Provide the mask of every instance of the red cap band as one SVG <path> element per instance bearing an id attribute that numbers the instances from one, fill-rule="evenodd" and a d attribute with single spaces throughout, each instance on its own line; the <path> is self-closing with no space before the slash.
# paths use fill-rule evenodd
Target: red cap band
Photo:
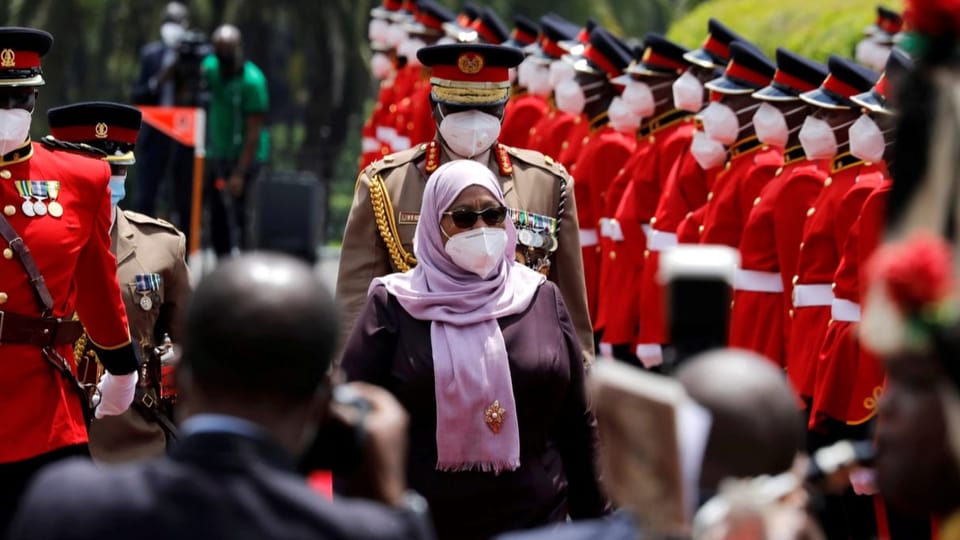
<path id="1" fill-rule="evenodd" d="M 435 78 L 453 81 L 470 82 L 509 82 L 509 68 L 501 66 L 488 66 L 481 55 L 474 53 L 465 53 L 460 56 L 456 65 L 443 64 L 433 65 L 431 75 Z"/>
<path id="2" fill-rule="evenodd" d="M 653 69 L 683 70 L 688 66 L 682 62 L 674 59 L 657 53 L 651 48 L 648 48 L 643 52 L 642 63 Z"/>
<path id="3" fill-rule="evenodd" d="M 705 50 L 725 60 L 730 58 L 729 46 L 716 39 L 711 35 L 708 36 L 702 47 Z"/>
<path id="4" fill-rule="evenodd" d="M 99 140 L 109 140 L 129 144 L 135 144 L 138 136 L 139 130 L 101 123 L 94 125 L 66 126 L 62 127 L 50 127 L 51 134 L 56 138 L 63 141 L 72 142 L 81 142 Z"/>
<path id="5" fill-rule="evenodd" d="M 511 34 L 511 37 L 518 42 L 522 44 L 527 45 L 536 42 L 536 35 L 531 34 L 522 30 L 518 28 L 514 28 Z"/>
<path id="6" fill-rule="evenodd" d="M 877 21 L 877 25 L 880 29 L 889 34 L 896 34 L 901 30 L 903 25 L 901 21 L 885 18 L 881 18 Z"/>
<path id="7" fill-rule="evenodd" d="M 34 51 L 19 51 L 7 48 L 0 50 L 0 69 L 27 69 L 40 67 L 40 55 Z"/>
<path id="8" fill-rule="evenodd" d="M 621 70 L 614 65 L 595 48 L 591 46 L 587 46 L 583 54 L 584 57 L 601 69 L 607 73 L 610 77 L 614 77 L 620 74 Z"/>
<path id="9" fill-rule="evenodd" d="M 759 88 L 766 86 L 770 83 L 770 79 L 764 75 L 731 61 L 726 68 L 724 75 L 729 78 L 732 78 L 747 82 Z"/>
<path id="10" fill-rule="evenodd" d="M 585 44 L 589 43 L 589 33 L 587 29 L 586 28 L 582 28 L 578 34 L 577 39 L 580 43 Z"/>
<path id="11" fill-rule="evenodd" d="M 780 84 L 791 88 L 800 92 L 806 92 L 816 89 L 818 85 L 809 82 L 778 69 L 775 73 L 773 81 Z"/>
<path id="12" fill-rule="evenodd" d="M 416 14 L 416 20 L 428 28 L 431 28 L 437 30 L 442 30 L 444 21 L 432 16 L 428 13 L 424 11 L 421 11 Z"/>
<path id="13" fill-rule="evenodd" d="M 468 15 L 464 14 L 459 14 L 456 19 L 457 24 L 463 27 L 470 27 L 472 22 Z"/>
<path id="14" fill-rule="evenodd" d="M 829 74 L 824 81 L 822 85 L 824 89 L 847 98 L 860 93 L 857 89 L 842 81 L 834 77 L 833 74 Z"/>
<path id="15" fill-rule="evenodd" d="M 541 42 L 541 48 L 545 54 L 554 58 L 560 58 L 568 52 L 566 51 L 555 42 L 546 37 L 545 36 Z"/>
<path id="16" fill-rule="evenodd" d="M 881 96 L 885 100 L 889 98 L 888 93 L 888 83 L 885 71 L 881 75 L 874 87 L 874 91 Z"/>
<path id="17" fill-rule="evenodd" d="M 499 44 L 500 42 L 499 38 L 483 23 L 482 19 L 477 18 L 470 27 L 474 30 L 489 43 L 494 44 Z"/>
<path id="18" fill-rule="evenodd" d="M 401 0 L 383 0 L 382 6 L 386 9 L 392 11 L 397 11 L 401 10 L 403 5 Z"/>

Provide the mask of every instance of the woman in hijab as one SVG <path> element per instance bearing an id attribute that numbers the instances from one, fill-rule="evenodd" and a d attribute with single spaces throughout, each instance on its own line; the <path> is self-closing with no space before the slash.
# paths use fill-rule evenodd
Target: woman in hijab
<path id="1" fill-rule="evenodd" d="M 428 178 L 414 240 L 415 269 L 373 280 L 367 302 L 346 344 L 342 366 L 347 378 L 381 385 L 391 391 L 407 409 L 410 419 L 408 483 L 428 499 L 439 539 L 489 538 L 497 533 L 555 522 L 603 515 L 608 510 L 594 467 L 595 425 L 586 401 L 582 357 L 574 329 L 558 289 L 540 274 L 514 261 L 517 231 L 507 215 L 499 183 L 487 167 L 471 160 L 458 160 L 443 165 Z"/>

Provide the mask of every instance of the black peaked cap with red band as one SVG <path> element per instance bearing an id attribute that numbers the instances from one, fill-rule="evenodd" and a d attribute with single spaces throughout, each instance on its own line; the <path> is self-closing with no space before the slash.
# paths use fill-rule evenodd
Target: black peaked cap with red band
<path id="1" fill-rule="evenodd" d="M 105 160 L 119 163 L 132 162 L 132 154 L 141 124 L 141 113 L 136 107 L 110 102 L 84 102 L 53 108 L 47 111 L 47 118 L 51 134 L 57 140 L 78 144 L 85 144 L 103 151 L 106 155 Z"/>
<path id="2" fill-rule="evenodd" d="M 634 58 L 630 65 L 626 68 L 625 73 L 631 75 L 658 77 L 664 77 L 677 76 L 687 69 L 690 64 L 684 57 L 689 50 L 656 33 L 648 33 L 645 37 L 642 45 L 634 48 L 633 53 Z"/>
<path id="3" fill-rule="evenodd" d="M 596 26 L 590 34 L 590 38 L 581 56 L 565 55 L 564 59 L 572 63 L 576 70 L 604 76 L 610 79 L 620 76 L 630 63 L 631 59 L 631 52 L 628 46 L 618 38 L 601 26 Z"/>
<path id="4" fill-rule="evenodd" d="M 897 84 L 890 82 L 902 80 L 905 75 L 913 70 L 914 64 L 910 57 L 904 52 L 897 48 L 893 48 L 885 66 L 884 72 L 869 91 L 851 97 L 852 102 L 874 113 L 890 115 L 896 114 L 896 98 L 894 94 Z"/>
<path id="5" fill-rule="evenodd" d="M 471 29 L 473 29 L 484 42 L 492 44 L 502 44 L 510 38 L 510 31 L 493 9 L 487 6 L 481 12 L 471 25 Z"/>
<path id="6" fill-rule="evenodd" d="M 579 26 L 560 16 L 552 13 L 540 18 L 540 33 L 536 44 L 532 45 L 528 51 L 535 54 L 537 58 L 547 62 L 561 58 L 569 52 L 561 46 L 561 42 L 568 42 L 575 39 L 580 30 Z"/>
<path id="7" fill-rule="evenodd" d="M 524 58 L 523 52 L 516 48 L 489 44 L 450 44 L 425 47 L 418 51 L 417 55 L 422 64 L 431 69 L 431 96 L 437 101 L 448 104 L 481 106 L 505 103 L 509 95 L 510 84 L 509 69 L 517 66 Z"/>
<path id="8" fill-rule="evenodd" d="M 754 98 L 769 101 L 793 101 L 799 99 L 799 94 L 813 90 L 822 84 L 828 73 L 827 66 L 804 57 L 783 48 L 777 48 L 776 53 L 777 68 L 772 81 L 769 85 L 753 93 Z"/>
<path id="9" fill-rule="evenodd" d="M 704 86 L 710 90 L 723 94 L 737 95 L 750 94 L 770 84 L 776 70 L 775 65 L 769 61 L 761 51 L 751 44 L 742 42 L 733 42 L 730 46 L 730 53 L 731 57 L 723 73 L 719 78 L 709 81 Z"/>
<path id="10" fill-rule="evenodd" d="M 433 0 L 419 0 L 417 3 L 417 11 L 414 17 L 414 21 L 407 24 L 407 30 L 410 34 L 419 35 L 442 35 L 444 32 L 444 23 L 448 23 L 453 22 L 456 18 L 456 14 Z"/>
<path id="11" fill-rule="evenodd" d="M 456 20 L 457 23 L 464 27 L 469 27 L 480 15 L 480 7 L 468 0 L 463 3 L 460 11 L 457 15 Z"/>
<path id="12" fill-rule="evenodd" d="M 735 41 L 748 42 L 744 38 L 712 17 L 708 22 L 708 35 L 702 46 L 689 52 L 684 56 L 689 62 L 707 69 L 722 70 L 730 58 L 729 46 Z"/>
<path id="13" fill-rule="evenodd" d="M 38 29 L 18 27 L 0 27 L 0 86 L 40 86 L 44 84 L 40 59 L 49 51 L 53 43 L 53 36 L 47 32 Z"/>
<path id="14" fill-rule="evenodd" d="M 880 77 L 877 73 L 851 61 L 832 55 L 828 60 L 829 73 L 819 88 L 800 94 L 800 99 L 815 106 L 828 109 L 845 109 L 856 105 L 850 98 L 856 95 L 869 91 Z"/>
<path id="15" fill-rule="evenodd" d="M 538 23 L 528 17 L 518 14 L 513 17 L 514 27 L 508 40 L 501 44 L 521 49 L 536 43 L 540 31 Z"/>
<path id="16" fill-rule="evenodd" d="M 865 34 L 871 36 L 875 41 L 885 44 L 892 44 L 894 35 L 902 31 L 904 22 L 901 14 L 883 6 L 877 6 L 876 10 L 877 14 L 875 22 L 865 30 Z"/>

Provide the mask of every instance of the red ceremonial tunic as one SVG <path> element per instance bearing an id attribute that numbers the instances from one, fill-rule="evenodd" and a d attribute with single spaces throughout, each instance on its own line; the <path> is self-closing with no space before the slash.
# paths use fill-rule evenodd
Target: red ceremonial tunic
<path id="1" fill-rule="evenodd" d="M 787 370 L 789 379 L 800 396 L 806 399 L 813 398 L 816 371 L 815 367 L 831 315 L 833 293 L 831 287 L 850 228 L 841 229 L 840 207 L 844 196 L 852 188 L 863 169 L 863 162 L 846 153 L 834 158 L 830 176 L 825 179 L 820 193 L 807 212 L 797 262 L 797 268 L 793 290 L 794 316 L 791 325 L 791 334 L 787 351 Z"/>
<path id="2" fill-rule="evenodd" d="M 508 146 L 528 149 L 530 140 L 530 131 L 536 124 L 540 120 L 546 116 L 548 109 L 547 102 L 543 97 L 528 93 L 509 99 L 506 106 L 499 141 Z"/>
<path id="3" fill-rule="evenodd" d="M 562 141 L 559 152 L 557 156 L 558 161 L 566 167 L 572 175 L 575 175 L 576 164 L 583 149 L 590 142 L 592 135 L 590 123 L 583 118 L 579 118 L 580 121 L 575 121 L 566 136 L 566 139 Z"/>
<path id="4" fill-rule="evenodd" d="M 636 137 L 618 132 L 608 125 L 604 125 L 594 132 L 588 144 L 583 148 L 574 173 L 575 180 L 574 187 L 577 204 L 578 220 L 582 231 L 593 229 L 593 235 L 581 234 L 581 243 L 588 304 L 591 320 L 597 320 L 597 298 L 599 283 L 600 246 L 599 241 L 599 220 L 603 212 L 603 201 L 609 184 L 630 157 L 636 145 Z"/>
<path id="5" fill-rule="evenodd" d="M 855 379 L 860 347 L 854 332 L 860 313 L 860 245 L 858 219 L 866 199 L 883 181 L 886 175 L 880 168 L 870 171 L 868 166 L 864 166 L 865 171 L 857 179 L 855 184 L 844 197 L 839 208 L 837 226 L 850 231 L 842 250 L 842 257 L 834 276 L 833 287 L 834 299 L 829 322 L 816 366 L 816 375 L 810 418 L 810 429 L 820 428 L 827 418 L 844 421 L 851 395 L 851 382 Z"/>
<path id="6" fill-rule="evenodd" d="M 557 110 L 554 106 L 550 106 L 547 114 L 536 123 L 529 133 L 528 148 L 538 151 L 559 161 L 559 157 L 563 143 L 576 125 L 587 123 L 583 115 L 573 115 Z M 588 125 L 583 129 L 589 129 Z"/>
<path id="7" fill-rule="evenodd" d="M 362 131 L 362 149 L 360 164 L 361 171 L 374 161 L 394 151 L 391 146 L 392 136 L 389 141 L 384 137 L 383 128 L 388 127 L 392 128 L 395 122 L 391 108 L 393 103 L 394 81 L 391 79 L 381 82 L 375 106 Z M 394 105 L 393 110 L 397 110 Z"/>
<path id="8" fill-rule="evenodd" d="M 129 343 L 126 314 L 118 283 L 116 259 L 110 250 L 111 209 L 108 185 L 110 170 L 105 162 L 62 151 L 52 151 L 39 144 L 32 144 L 32 155 L 23 147 L 24 157 L 12 158 L 17 152 L 7 154 L 0 163 L 0 206 L 10 224 L 20 235 L 31 252 L 55 303 L 53 316 L 70 319 L 76 312 L 85 326 L 90 340 L 104 349 L 116 349 Z M 0 395 L 6 405 L 0 419 L 0 463 L 20 461 L 70 445 L 86 443 L 87 433 L 79 399 L 75 392 L 43 357 L 38 346 L 4 343 L 0 346 L 4 368 L 0 373 Z M 41 308 L 26 273 L 16 258 L 5 259 L 0 264 L 0 301 L 4 312 L 40 318 Z M 20 210 L 25 200 L 18 192 L 16 181 L 59 181 L 59 193 L 56 198 L 63 210 L 61 217 L 50 215 L 29 217 Z M 73 346 L 68 344 L 56 348 L 66 360 L 73 360 Z"/>

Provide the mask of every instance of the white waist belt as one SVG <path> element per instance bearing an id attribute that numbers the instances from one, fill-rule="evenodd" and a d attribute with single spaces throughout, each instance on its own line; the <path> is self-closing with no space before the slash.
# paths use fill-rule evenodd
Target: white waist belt
<path id="1" fill-rule="evenodd" d="M 411 146 L 411 141 L 409 137 L 401 136 L 397 136 L 393 138 L 391 145 L 393 150 L 398 151 L 409 149 Z"/>
<path id="2" fill-rule="evenodd" d="M 653 230 L 651 225 L 647 224 L 641 224 L 641 227 L 647 240 L 649 241 L 653 233 Z"/>
<path id="3" fill-rule="evenodd" d="M 734 284 L 734 288 L 738 290 L 773 293 L 781 293 L 784 291 L 781 276 L 778 272 L 765 272 L 741 269 L 737 269 L 735 275 Z"/>
<path id="4" fill-rule="evenodd" d="M 851 322 L 859 322 L 861 309 L 858 303 L 843 299 L 835 298 L 832 302 L 831 316 L 834 321 Z"/>
<path id="5" fill-rule="evenodd" d="M 377 127 L 375 131 L 375 137 L 379 140 L 388 144 L 391 144 L 393 140 L 398 134 L 396 129 L 387 127 Z"/>
<path id="6" fill-rule="evenodd" d="M 675 247 L 678 243 L 677 235 L 674 233 L 666 232 L 653 229 L 652 230 L 648 239 L 648 249 L 652 251 L 662 251 L 669 248 Z"/>
<path id="7" fill-rule="evenodd" d="M 372 137 L 362 137 L 362 150 L 364 153 L 377 152 L 380 150 L 381 145 L 380 141 Z"/>
<path id="8" fill-rule="evenodd" d="M 588 247 L 597 245 L 599 241 L 598 235 L 596 229 L 586 229 L 580 228 L 579 233 L 581 247 Z"/>
<path id="9" fill-rule="evenodd" d="M 834 299 L 831 284 L 810 284 L 808 285 L 800 284 L 794 286 L 793 293 L 793 305 L 797 308 L 803 307 L 826 306 L 831 306 Z"/>

